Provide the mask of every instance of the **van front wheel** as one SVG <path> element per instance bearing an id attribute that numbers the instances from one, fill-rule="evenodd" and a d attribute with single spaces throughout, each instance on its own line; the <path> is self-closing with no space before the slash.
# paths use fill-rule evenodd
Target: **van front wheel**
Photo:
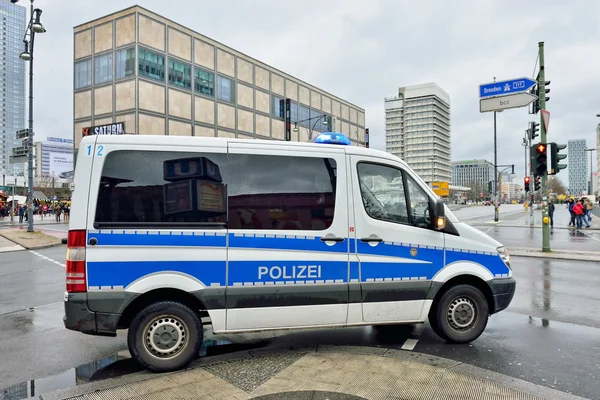
<path id="1" fill-rule="evenodd" d="M 197 313 L 181 303 L 169 301 L 162 301 L 147 306 L 138 313 L 131 323 L 128 334 L 128 346 L 133 358 L 146 368 L 153 371 L 160 372 L 174 371 L 184 367 L 198 356 L 202 344 L 203 336 L 202 322 Z"/>
<path id="2" fill-rule="evenodd" d="M 429 314 L 430 325 L 436 334 L 446 341 L 456 343 L 468 343 L 478 338 L 482 333 L 486 327 L 489 316 L 489 308 L 487 300 L 481 291 L 475 287 L 470 285 L 458 285 L 447 289 L 435 303 Z"/>

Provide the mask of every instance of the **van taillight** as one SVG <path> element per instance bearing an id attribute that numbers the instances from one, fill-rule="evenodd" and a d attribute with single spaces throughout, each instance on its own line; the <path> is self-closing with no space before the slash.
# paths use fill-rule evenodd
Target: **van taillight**
<path id="1" fill-rule="evenodd" d="M 86 230 L 72 230 L 68 232 L 68 246 L 66 260 L 66 288 L 68 293 L 87 292 L 86 277 L 86 267 L 85 263 L 86 257 Z"/>

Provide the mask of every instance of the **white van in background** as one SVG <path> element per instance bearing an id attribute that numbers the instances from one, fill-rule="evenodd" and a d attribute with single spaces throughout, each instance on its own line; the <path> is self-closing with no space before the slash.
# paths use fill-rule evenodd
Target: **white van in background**
<path id="1" fill-rule="evenodd" d="M 215 334 L 270 330 L 386 324 L 409 324 L 429 322 L 436 333 L 450 342 L 465 343 L 476 339 L 485 329 L 489 315 L 507 308 L 516 290 L 507 251 L 495 240 L 458 220 L 403 160 L 382 151 L 348 146 L 348 139 L 338 134 L 321 134 L 315 144 L 219 138 L 121 135 L 88 136 L 82 139 L 77 160 L 68 239 L 64 325 L 69 329 L 89 334 L 115 336 L 117 329 L 128 329 L 128 346 L 133 357 L 150 370 L 167 371 L 181 368 L 198 355 L 203 338 L 202 317 L 209 316 Z"/>

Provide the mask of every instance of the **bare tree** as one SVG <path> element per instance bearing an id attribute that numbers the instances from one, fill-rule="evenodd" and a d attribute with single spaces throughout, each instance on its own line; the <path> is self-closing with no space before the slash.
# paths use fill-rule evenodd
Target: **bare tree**
<path id="1" fill-rule="evenodd" d="M 42 192 L 50 199 L 57 194 L 57 185 L 55 181 L 55 176 L 43 176 L 36 179 L 36 184 L 35 186 L 36 190 L 40 190 Z"/>
<path id="2" fill-rule="evenodd" d="M 549 176 L 548 186 L 552 193 L 556 195 L 560 194 L 564 194 L 568 193 L 566 188 L 560 179 L 555 176 L 551 176 L 550 178 Z"/>

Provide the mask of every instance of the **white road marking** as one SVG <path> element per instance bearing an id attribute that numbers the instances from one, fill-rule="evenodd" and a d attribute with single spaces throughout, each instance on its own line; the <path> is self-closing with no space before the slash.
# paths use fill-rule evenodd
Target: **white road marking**
<path id="1" fill-rule="evenodd" d="M 64 268 L 66 268 L 66 266 L 65 264 L 53 259 L 43 255 L 35 251 L 31 250 L 29 252 L 41 258 L 60 266 Z"/>
<path id="2" fill-rule="evenodd" d="M 582 230 L 579 230 L 580 232 L 589 237 L 592 238 L 592 239 L 600 242 L 600 239 L 597 238 L 587 233 Z"/>
<path id="3" fill-rule="evenodd" d="M 491 227 L 484 232 L 486 234 L 493 229 L 495 228 L 493 227 Z"/>
<path id="4" fill-rule="evenodd" d="M 412 351 L 415 347 L 418 342 L 418 340 L 416 339 L 412 339 L 408 338 L 402 346 L 401 349 L 406 350 Z"/>

